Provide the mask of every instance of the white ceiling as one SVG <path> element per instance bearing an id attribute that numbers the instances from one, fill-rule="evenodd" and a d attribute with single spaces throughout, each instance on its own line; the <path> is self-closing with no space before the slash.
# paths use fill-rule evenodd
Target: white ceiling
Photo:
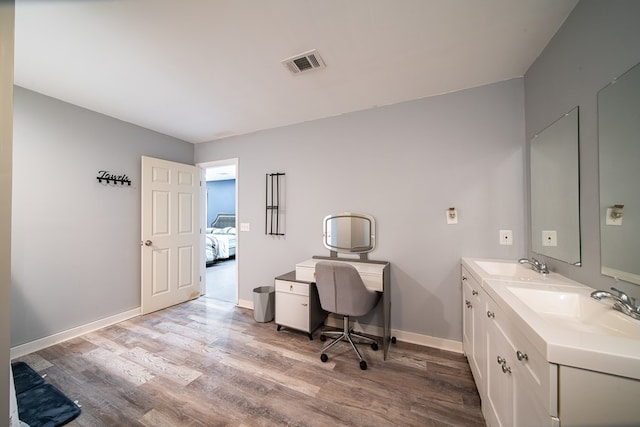
<path id="1" fill-rule="evenodd" d="M 16 0 L 15 73 L 16 85 L 129 122 L 194 143 L 272 128 L 464 89 L 522 76 L 569 14 L 578 0 L 175 0 Z M 328 66 L 324 69 L 293 76 L 279 61 L 315 48 Z"/>

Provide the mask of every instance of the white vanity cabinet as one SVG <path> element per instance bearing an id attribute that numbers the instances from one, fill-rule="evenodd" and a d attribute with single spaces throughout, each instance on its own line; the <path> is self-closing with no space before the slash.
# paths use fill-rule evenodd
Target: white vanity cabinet
<path id="1" fill-rule="evenodd" d="M 480 389 L 485 383 L 486 359 L 486 344 L 484 311 L 484 292 L 481 287 L 479 282 L 471 275 L 469 271 L 462 267 L 463 309 L 463 348 L 468 360 L 473 376 Z M 484 393 L 480 391 L 481 396 Z"/>
<path id="2" fill-rule="evenodd" d="M 486 393 L 483 397 L 483 411 L 488 425 L 506 427 L 529 427 L 559 426 L 558 418 L 551 415 L 557 413 L 557 406 L 550 404 L 557 401 L 557 366 L 548 362 L 537 349 L 528 342 L 516 325 L 515 319 L 510 319 L 488 295 L 485 304 L 486 327 L 487 370 L 486 375 Z"/>
<path id="3" fill-rule="evenodd" d="M 513 261 L 464 258 L 462 262 L 463 345 L 482 400 L 482 411 L 488 426 L 541 427 L 640 426 L 640 323 L 613 310 L 609 304 L 594 301 L 590 296 L 594 289 L 554 273 L 544 276 Z"/>
<path id="4" fill-rule="evenodd" d="M 522 328 L 527 326 L 516 317 L 503 311 L 481 285 L 482 278 L 474 276 L 463 264 L 461 271 L 463 323 L 463 346 L 482 401 L 482 410 L 488 426 L 511 427 L 529 427 L 559 426 L 557 402 L 557 365 L 548 362 L 538 347 L 530 342 L 522 332 Z"/>

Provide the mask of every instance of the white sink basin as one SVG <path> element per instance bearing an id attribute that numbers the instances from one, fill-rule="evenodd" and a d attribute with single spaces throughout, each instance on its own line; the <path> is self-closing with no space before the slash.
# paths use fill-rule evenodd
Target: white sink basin
<path id="1" fill-rule="evenodd" d="M 612 309 L 612 301 L 599 302 L 583 292 L 562 290 L 537 289 L 525 287 L 507 286 L 507 290 L 541 317 L 556 324 L 582 332 L 619 336 L 640 339 L 640 322 Z"/>
<path id="2" fill-rule="evenodd" d="M 516 278 L 533 279 L 540 279 L 545 277 L 543 275 L 533 270 L 528 266 L 524 266 L 514 262 L 481 261 L 479 260 L 475 263 L 488 274 L 494 276 L 500 276 Z"/>

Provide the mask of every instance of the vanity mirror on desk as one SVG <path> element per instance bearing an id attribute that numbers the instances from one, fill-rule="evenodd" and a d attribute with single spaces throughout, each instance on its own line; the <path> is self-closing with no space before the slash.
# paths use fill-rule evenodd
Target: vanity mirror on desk
<path id="1" fill-rule="evenodd" d="M 282 326 L 306 332 L 311 340 L 314 331 L 324 324 L 328 314 L 321 308 L 315 284 L 315 264 L 322 260 L 347 263 L 355 267 L 367 288 L 381 293 L 381 299 L 373 314 L 373 319 L 381 319 L 382 326 L 369 325 L 365 333 L 381 336 L 385 361 L 387 356 L 390 342 L 395 341 L 391 336 L 390 319 L 390 262 L 369 260 L 367 254 L 375 248 L 375 220 L 369 215 L 351 213 L 350 212 L 325 216 L 323 227 L 323 245 L 330 250 L 330 256 L 315 256 L 296 264 L 295 270 L 275 278 L 276 302 L 275 322 L 279 331 Z M 338 257 L 338 253 L 358 254 L 359 258 Z M 330 318 L 327 324 L 332 324 Z"/>

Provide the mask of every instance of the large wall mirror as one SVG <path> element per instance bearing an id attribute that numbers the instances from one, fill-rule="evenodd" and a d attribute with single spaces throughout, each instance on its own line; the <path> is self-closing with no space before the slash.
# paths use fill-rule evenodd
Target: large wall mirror
<path id="1" fill-rule="evenodd" d="M 640 94 L 640 63 L 598 92 L 599 161 L 600 189 L 601 272 L 606 275 L 630 282 L 640 284 Z"/>
<path id="2" fill-rule="evenodd" d="M 531 230 L 532 250 L 537 253 L 575 265 L 581 265 L 579 202 L 579 153 L 578 108 L 576 107 L 533 137 L 530 142 L 531 198 Z"/>
<path id="3" fill-rule="evenodd" d="M 347 212 L 327 215 L 323 221 L 323 240 L 324 246 L 332 251 L 339 253 L 348 253 L 359 254 L 371 252 L 375 247 L 375 221 L 373 217 L 367 214 Z"/>

